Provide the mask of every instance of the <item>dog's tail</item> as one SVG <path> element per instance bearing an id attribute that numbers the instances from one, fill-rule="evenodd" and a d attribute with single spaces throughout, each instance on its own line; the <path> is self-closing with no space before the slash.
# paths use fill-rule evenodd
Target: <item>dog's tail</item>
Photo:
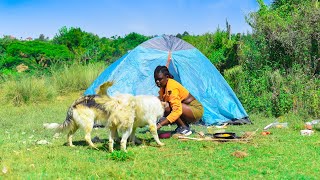
<path id="1" fill-rule="evenodd" d="M 45 129 L 57 129 L 60 125 L 61 124 L 55 123 L 44 123 L 43 126 Z"/>
<path id="2" fill-rule="evenodd" d="M 65 120 L 62 124 L 54 123 L 44 123 L 43 126 L 45 129 L 53 129 L 57 132 L 61 132 L 66 130 L 70 128 L 72 123 L 73 123 L 73 106 L 71 106 L 68 110 L 67 115 Z"/>
<path id="3" fill-rule="evenodd" d="M 106 96 L 110 97 L 109 96 L 107 93 L 108 88 L 109 88 L 115 83 L 112 81 L 108 81 L 104 83 L 99 86 L 96 90 L 96 94 L 100 96 Z"/>

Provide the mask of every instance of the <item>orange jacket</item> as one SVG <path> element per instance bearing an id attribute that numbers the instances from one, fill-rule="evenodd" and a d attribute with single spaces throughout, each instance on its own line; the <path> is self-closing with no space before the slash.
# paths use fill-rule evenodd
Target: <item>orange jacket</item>
<path id="1" fill-rule="evenodd" d="M 188 97 L 189 93 L 189 91 L 178 82 L 173 79 L 168 79 L 168 80 L 165 90 L 164 88 L 160 88 L 159 94 L 160 100 L 164 101 L 165 102 L 169 102 L 170 106 L 172 110 L 168 116 L 166 117 L 170 122 L 171 123 L 175 122 L 182 114 L 182 103 L 181 103 L 184 99 Z M 163 91 L 166 90 L 166 92 Z"/>

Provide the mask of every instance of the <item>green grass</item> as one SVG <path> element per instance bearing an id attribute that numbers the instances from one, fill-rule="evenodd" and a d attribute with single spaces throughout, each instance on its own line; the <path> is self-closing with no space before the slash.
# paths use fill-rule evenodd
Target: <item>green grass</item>
<path id="1" fill-rule="evenodd" d="M 228 142 L 222 143 L 207 141 L 181 141 L 173 138 L 160 140 L 167 145 L 158 148 L 150 133 L 145 133 L 146 128 L 139 129 L 137 135 L 144 142 L 140 145 L 128 145 L 128 154 L 118 151 L 109 154 L 106 147 L 108 135 L 106 129 L 97 129 L 92 132 L 92 137 L 97 136 L 104 141 L 96 144 L 100 150 L 91 149 L 85 142 L 83 131 L 76 132 L 74 139 L 75 148 L 65 146 L 66 140 L 66 134 L 61 134 L 58 138 L 54 138 L 54 132 L 43 129 L 42 124 L 46 122 L 63 122 L 68 106 L 82 93 L 75 93 L 60 97 L 52 101 L 15 107 L 9 105 L 3 106 L 0 110 L 0 135 L 0 179 L 125 179 L 260 179 L 319 179 L 320 155 L 320 149 L 319 132 L 315 132 L 314 136 L 306 137 L 299 134 L 299 128 L 303 126 L 303 120 L 288 115 L 289 129 L 270 129 L 272 135 L 264 136 L 260 134 L 264 126 L 276 120 L 271 118 L 264 118 L 258 115 L 250 115 L 254 125 L 236 126 L 228 126 L 227 130 L 239 134 L 246 131 L 254 131 L 259 128 L 252 141 L 247 143 L 241 142 Z M 246 157 L 240 159 L 231 155 L 236 151 L 242 151 L 248 153 Z M 206 132 L 206 126 L 192 126 L 193 130 Z M 40 140 L 46 140 L 50 144 L 40 145 L 36 144 Z M 174 130 L 174 126 L 164 128 L 164 130 Z M 119 150 L 119 143 L 115 146 Z"/>
<path id="2" fill-rule="evenodd" d="M 60 93 L 63 93 L 87 89 L 91 84 L 97 77 L 107 66 L 105 63 L 96 63 L 94 64 L 83 65 L 79 64 L 73 64 L 70 66 L 65 66 L 62 68 L 56 69 L 52 69 L 52 80 Z"/>
<path id="3" fill-rule="evenodd" d="M 104 63 L 97 63 L 93 64 L 86 64 L 88 65 L 74 64 L 60 68 L 56 67 L 51 69 L 51 75 L 44 75 L 40 77 L 33 75 L 31 76 L 27 74 L 20 74 L 21 78 L 10 78 L 4 79 L 4 83 L 0 83 L 0 103 L 12 104 L 18 106 L 35 103 L 47 101 L 51 101 L 59 95 L 64 94 L 68 92 L 81 91 L 87 89 L 91 84 L 104 69 L 107 65 Z"/>

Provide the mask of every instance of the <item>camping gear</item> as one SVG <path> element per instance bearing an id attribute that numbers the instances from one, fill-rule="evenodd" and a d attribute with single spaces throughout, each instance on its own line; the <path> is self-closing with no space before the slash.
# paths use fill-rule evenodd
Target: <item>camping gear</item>
<path id="1" fill-rule="evenodd" d="M 209 60 L 200 51 L 190 44 L 178 38 L 171 36 L 164 35 L 155 37 L 139 45 L 135 48 L 110 65 L 106 70 L 102 72 L 99 76 L 83 94 L 88 95 L 95 94 L 95 90 L 103 83 L 107 81 L 113 81 L 114 85 L 108 89 L 108 94 L 112 96 L 118 93 L 127 93 L 135 95 L 153 95 L 158 96 L 159 89 L 154 82 L 154 69 L 159 65 L 166 65 L 176 81 L 182 84 L 204 107 L 204 114 L 202 118 L 202 123 L 206 125 L 221 124 L 224 122 L 229 121 L 244 119 L 248 122 L 248 116 L 242 105 L 231 88 L 221 74 Z"/>
<path id="2" fill-rule="evenodd" d="M 222 133 L 217 133 L 213 134 L 214 138 L 231 139 L 233 139 L 237 138 L 235 133 L 228 132 L 224 132 Z"/>
<path id="3" fill-rule="evenodd" d="M 301 135 L 306 136 L 310 136 L 315 132 L 312 130 L 305 129 L 307 130 L 301 130 L 300 133 Z"/>
<path id="4" fill-rule="evenodd" d="M 305 128 L 309 130 L 312 130 L 312 123 L 310 122 L 306 122 L 305 124 Z"/>
<path id="5" fill-rule="evenodd" d="M 159 138 L 163 139 L 166 138 L 170 138 L 171 136 L 171 132 L 166 132 L 158 134 Z"/>
<path id="6" fill-rule="evenodd" d="M 286 122 L 281 123 L 277 122 L 273 122 L 275 123 L 271 123 L 264 127 L 263 130 L 266 130 L 272 127 L 281 128 L 287 128 L 288 127 L 288 123 Z"/>

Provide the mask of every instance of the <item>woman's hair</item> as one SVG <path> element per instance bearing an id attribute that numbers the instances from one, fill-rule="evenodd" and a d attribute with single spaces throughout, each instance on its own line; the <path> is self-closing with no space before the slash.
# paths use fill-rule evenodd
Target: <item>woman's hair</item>
<path id="1" fill-rule="evenodd" d="M 155 76 L 160 73 L 164 74 L 166 77 L 168 74 L 169 78 L 172 78 L 173 80 L 174 77 L 169 71 L 167 67 L 165 66 L 157 66 L 155 70 L 154 71 L 154 76 Z"/>

